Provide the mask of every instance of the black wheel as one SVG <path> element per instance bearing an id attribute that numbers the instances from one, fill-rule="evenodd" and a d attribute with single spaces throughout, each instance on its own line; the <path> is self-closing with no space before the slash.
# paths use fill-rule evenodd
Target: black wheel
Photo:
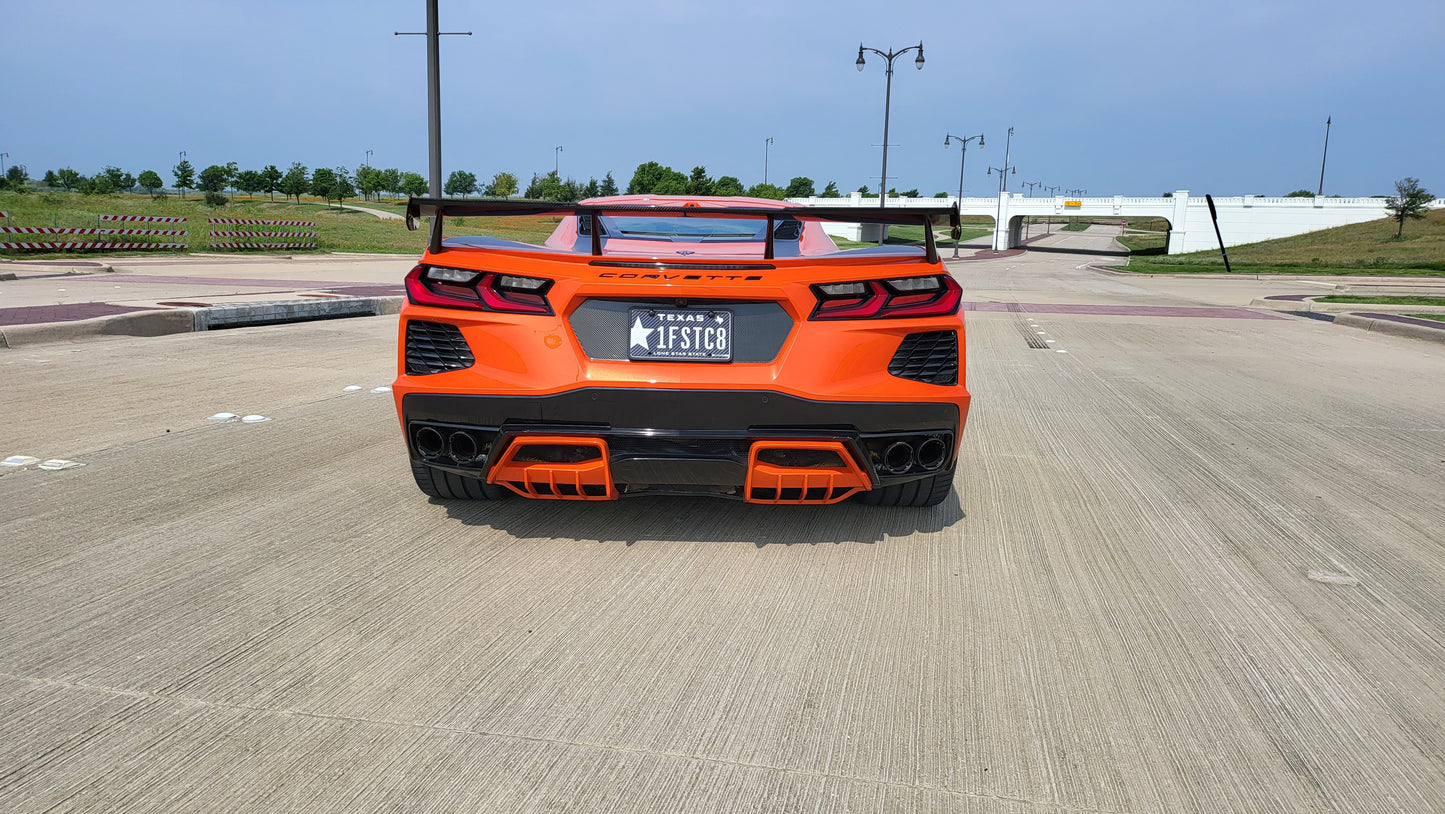
<path id="1" fill-rule="evenodd" d="M 870 491 L 857 496 L 856 500 L 867 505 L 898 507 L 931 507 L 942 503 L 952 491 L 954 471 L 950 469 L 929 477 Z"/>
<path id="2" fill-rule="evenodd" d="M 479 479 L 467 477 L 431 467 L 412 459 L 411 466 L 415 481 L 422 492 L 430 497 L 448 500 L 497 500 L 505 497 L 510 493 L 505 488 L 489 484 Z"/>

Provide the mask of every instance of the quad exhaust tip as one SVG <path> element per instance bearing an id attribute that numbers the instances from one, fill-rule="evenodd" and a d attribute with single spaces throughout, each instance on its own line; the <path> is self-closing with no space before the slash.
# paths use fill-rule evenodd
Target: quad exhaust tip
<path id="1" fill-rule="evenodd" d="M 445 450 L 445 441 L 441 433 L 437 429 L 427 426 L 416 431 L 415 440 L 418 452 L 425 457 L 431 458 L 441 456 Z"/>
<path id="2" fill-rule="evenodd" d="M 943 465 L 947 457 L 947 448 L 941 438 L 931 437 L 918 446 L 916 453 L 916 461 L 921 468 L 928 471 L 935 471 Z"/>
<path id="3" fill-rule="evenodd" d="M 887 447 L 882 456 L 882 468 L 890 474 L 903 474 L 912 468 L 915 459 L 912 445 L 904 441 L 897 441 Z"/>
<path id="4" fill-rule="evenodd" d="M 450 455 L 454 461 L 460 464 L 468 463 L 477 457 L 479 450 L 478 442 L 471 434 L 461 431 L 451 433 L 447 440 Z"/>

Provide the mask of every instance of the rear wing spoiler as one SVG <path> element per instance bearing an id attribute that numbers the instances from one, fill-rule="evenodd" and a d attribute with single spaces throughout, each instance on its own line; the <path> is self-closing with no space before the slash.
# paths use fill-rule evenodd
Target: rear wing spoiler
<path id="1" fill-rule="evenodd" d="M 551 216 L 585 215 L 658 214 L 689 216 L 750 216 L 767 220 L 763 259 L 774 259 L 773 233 L 775 223 L 782 220 L 819 221 L 896 225 L 920 225 L 924 227 L 926 256 L 929 263 L 939 262 L 935 238 L 931 227 L 947 223 L 955 240 L 961 235 L 958 204 L 946 207 L 798 207 L 778 208 L 735 206 L 681 205 L 656 206 L 637 204 L 587 204 L 526 200 L 454 200 L 413 196 L 407 203 L 406 222 L 408 230 L 418 230 L 418 218 L 430 218 L 429 249 L 434 254 L 442 251 L 442 224 L 446 217 Z M 591 252 L 596 257 L 602 255 L 601 230 L 593 228 Z"/>

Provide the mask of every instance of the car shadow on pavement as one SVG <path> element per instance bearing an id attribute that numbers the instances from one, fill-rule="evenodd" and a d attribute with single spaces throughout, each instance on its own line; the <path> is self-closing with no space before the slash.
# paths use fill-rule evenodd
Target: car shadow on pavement
<path id="1" fill-rule="evenodd" d="M 445 507 L 449 517 L 468 525 L 491 527 L 519 539 L 571 539 L 579 541 L 621 542 L 629 546 L 641 540 L 711 543 L 750 543 L 758 547 L 770 545 L 877 543 L 892 538 L 944 531 L 967 517 L 954 493 L 940 505 L 927 508 L 885 508 L 851 503 L 817 506 L 763 506 L 716 498 L 646 497 L 605 502 L 508 499 L 497 501 L 430 501 Z"/>

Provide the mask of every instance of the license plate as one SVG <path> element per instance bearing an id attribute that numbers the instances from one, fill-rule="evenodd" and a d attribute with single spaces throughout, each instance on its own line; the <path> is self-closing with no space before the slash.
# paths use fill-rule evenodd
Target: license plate
<path id="1" fill-rule="evenodd" d="M 649 361 L 695 361 L 728 362 L 732 360 L 732 312 L 724 309 L 677 309 L 634 307 L 629 310 L 629 359 Z"/>

